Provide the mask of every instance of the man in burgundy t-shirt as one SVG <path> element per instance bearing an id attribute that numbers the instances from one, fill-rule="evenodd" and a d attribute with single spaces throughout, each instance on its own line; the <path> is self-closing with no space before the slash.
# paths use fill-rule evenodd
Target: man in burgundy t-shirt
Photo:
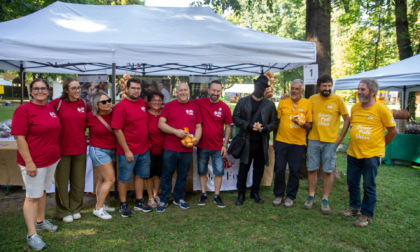
<path id="1" fill-rule="evenodd" d="M 200 184 L 202 193 L 199 200 L 198 205 L 203 206 L 206 204 L 207 198 L 206 190 L 208 167 L 208 163 L 210 156 L 212 161 L 213 173 L 215 175 L 214 182 L 215 192 L 214 201 L 219 207 L 223 208 L 225 206 L 220 196 L 220 190 L 222 183 L 222 178 L 224 174 L 224 159 L 227 154 L 227 145 L 230 137 L 232 120 L 230 108 L 222 101 L 219 100 L 222 90 L 222 82 L 215 80 L 210 83 L 208 90 L 210 98 L 200 98 L 193 101 L 199 106 L 203 120 L 202 126 L 203 130 L 202 138 L 197 147 L 197 151 L 198 173 L 200 177 Z M 223 140 L 224 126 L 226 126 L 225 133 L 225 138 Z"/>
<path id="2" fill-rule="evenodd" d="M 150 168 L 150 150 L 151 144 L 148 137 L 148 126 L 147 104 L 143 99 L 139 99 L 141 92 L 141 81 L 137 78 L 132 78 L 127 81 L 127 97 L 120 101 L 114 108 L 111 127 L 114 131 L 118 142 L 116 151 L 118 155 L 119 163 L 118 188 L 119 189 L 120 205 L 119 211 L 123 217 L 130 217 L 132 214 L 126 202 L 128 183 L 131 179 L 132 173 L 134 173 L 134 184 L 136 195 L 136 200 L 134 206 L 134 210 L 140 210 L 144 212 L 149 212 L 153 209 L 145 203 L 143 197 L 143 191 L 145 179 L 149 178 Z"/>
<path id="3" fill-rule="evenodd" d="M 164 212 L 171 195 L 172 185 L 172 177 L 176 168 L 177 174 L 176 183 L 174 189 L 174 204 L 179 206 L 183 209 L 188 209 L 189 205 L 184 201 L 185 191 L 185 187 L 190 166 L 193 149 L 192 147 L 188 148 L 182 145 L 181 141 L 188 133 L 194 135 L 197 140 L 194 144 L 195 146 L 201 138 L 202 130 L 201 125 L 202 121 L 199 107 L 194 103 L 189 100 L 190 89 L 187 83 L 180 83 L 176 91 L 177 99 L 166 104 L 162 110 L 158 125 L 161 130 L 166 133 L 164 142 L 163 163 L 163 167 L 161 183 L 161 190 L 160 203 L 157 208 L 157 212 Z M 188 128 L 188 132 L 185 129 Z"/>

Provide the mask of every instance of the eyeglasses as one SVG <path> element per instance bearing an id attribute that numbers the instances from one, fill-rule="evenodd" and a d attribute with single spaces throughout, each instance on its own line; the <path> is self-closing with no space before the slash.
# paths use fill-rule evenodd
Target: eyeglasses
<path id="1" fill-rule="evenodd" d="M 162 100 L 160 99 L 152 99 L 151 102 L 162 102 Z"/>
<path id="2" fill-rule="evenodd" d="M 31 90 L 37 92 L 42 91 L 43 92 L 49 89 L 46 87 L 40 87 L 42 88 L 34 87 L 36 88 L 31 88 Z"/>
<path id="3" fill-rule="evenodd" d="M 74 91 L 79 90 L 82 88 L 79 86 L 77 87 L 71 87 L 70 90 Z"/>
<path id="4" fill-rule="evenodd" d="M 98 101 L 104 105 L 108 104 L 106 103 L 111 103 L 112 100 L 111 99 L 110 97 L 109 99 L 105 100 Z"/>

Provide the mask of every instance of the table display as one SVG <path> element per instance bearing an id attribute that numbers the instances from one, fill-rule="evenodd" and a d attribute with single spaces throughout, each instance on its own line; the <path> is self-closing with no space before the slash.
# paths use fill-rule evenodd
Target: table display
<path id="1" fill-rule="evenodd" d="M 399 160 L 410 161 L 420 163 L 420 134 L 397 134 L 395 138 L 385 149 L 385 157 L 383 158 L 383 162 L 389 165 L 394 164 L 394 160 Z"/>

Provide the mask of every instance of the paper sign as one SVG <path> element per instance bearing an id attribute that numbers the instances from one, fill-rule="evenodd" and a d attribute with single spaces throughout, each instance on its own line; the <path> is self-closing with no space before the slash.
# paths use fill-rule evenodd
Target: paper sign
<path id="1" fill-rule="evenodd" d="M 304 68 L 304 83 L 305 85 L 310 84 L 316 84 L 318 77 L 318 64 L 313 64 L 311 65 L 305 65 Z"/>

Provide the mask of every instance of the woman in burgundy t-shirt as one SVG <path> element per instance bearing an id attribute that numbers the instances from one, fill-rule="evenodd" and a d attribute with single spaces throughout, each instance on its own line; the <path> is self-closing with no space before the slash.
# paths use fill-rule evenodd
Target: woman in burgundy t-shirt
<path id="1" fill-rule="evenodd" d="M 85 183 L 86 163 L 86 156 L 87 144 L 85 135 L 87 114 L 91 110 L 88 104 L 84 101 L 80 99 L 81 88 L 79 82 L 75 79 L 70 77 L 63 81 L 63 91 L 61 97 L 49 102 L 55 109 L 61 121 L 61 153 L 62 157 L 57 167 L 55 175 L 55 184 L 56 188 L 55 193 L 57 218 L 61 218 L 65 222 L 71 222 L 75 219 L 81 219 L 80 211 L 82 207 Z M 68 190 L 68 181 L 70 181 L 70 190 Z"/>
<path id="2" fill-rule="evenodd" d="M 156 207 L 160 202 L 158 195 L 162 173 L 163 163 L 163 146 L 164 138 L 165 134 L 158 128 L 158 123 L 162 106 L 163 99 L 164 97 L 162 93 L 155 91 L 153 91 L 148 94 L 148 103 L 149 109 L 147 110 L 148 114 L 148 135 L 152 146 L 150 150 L 151 156 L 150 178 L 147 181 L 147 189 L 149 196 L 148 205 L 152 207 Z"/>
<path id="3" fill-rule="evenodd" d="M 18 145 L 17 162 L 21 170 L 23 179 L 26 189 L 26 196 L 23 208 L 23 213 L 28 231 L 27 242 L 30 247 L 35 250 L 43 249 L 47 246 L 37 234 L 37 230 L 57 231 L 58 227 L 45 220 L 46 190 L 50 189 L 56 168 L 61 156 L 60 151 L 59 139 L 61 130 L 60 119 L 56 114 L 52 106 L 46 103 L 49 92 L 49 86 L 45 80 L 41 79 L 36 79 L 30 85 L 30 95 L 34 100 L 18 107 L 14 113 L 12 123 L 12 132 Z"/>
<path id="4" fill-rule="evenodd" d="M 98 183 L 97 181 L 96 191 L 97 203 L 92 213 L 102 219 L 110 219 L 113 217 L 106 211 L 115 211 L 115 209 L 105 205 L 104 202 L 115 180 L 114 165 L 115 158 L 116 138 L 110 126 L 112 119 L 112 111 L 111 98 L 102 91 L 100 91 L 91 96 L 92 112 L 88 114 L 87 121 L 87 125 L 89 128 L 90 137 L 89 148 L 89 155 L 92 161 L 99 170 Z"/>

